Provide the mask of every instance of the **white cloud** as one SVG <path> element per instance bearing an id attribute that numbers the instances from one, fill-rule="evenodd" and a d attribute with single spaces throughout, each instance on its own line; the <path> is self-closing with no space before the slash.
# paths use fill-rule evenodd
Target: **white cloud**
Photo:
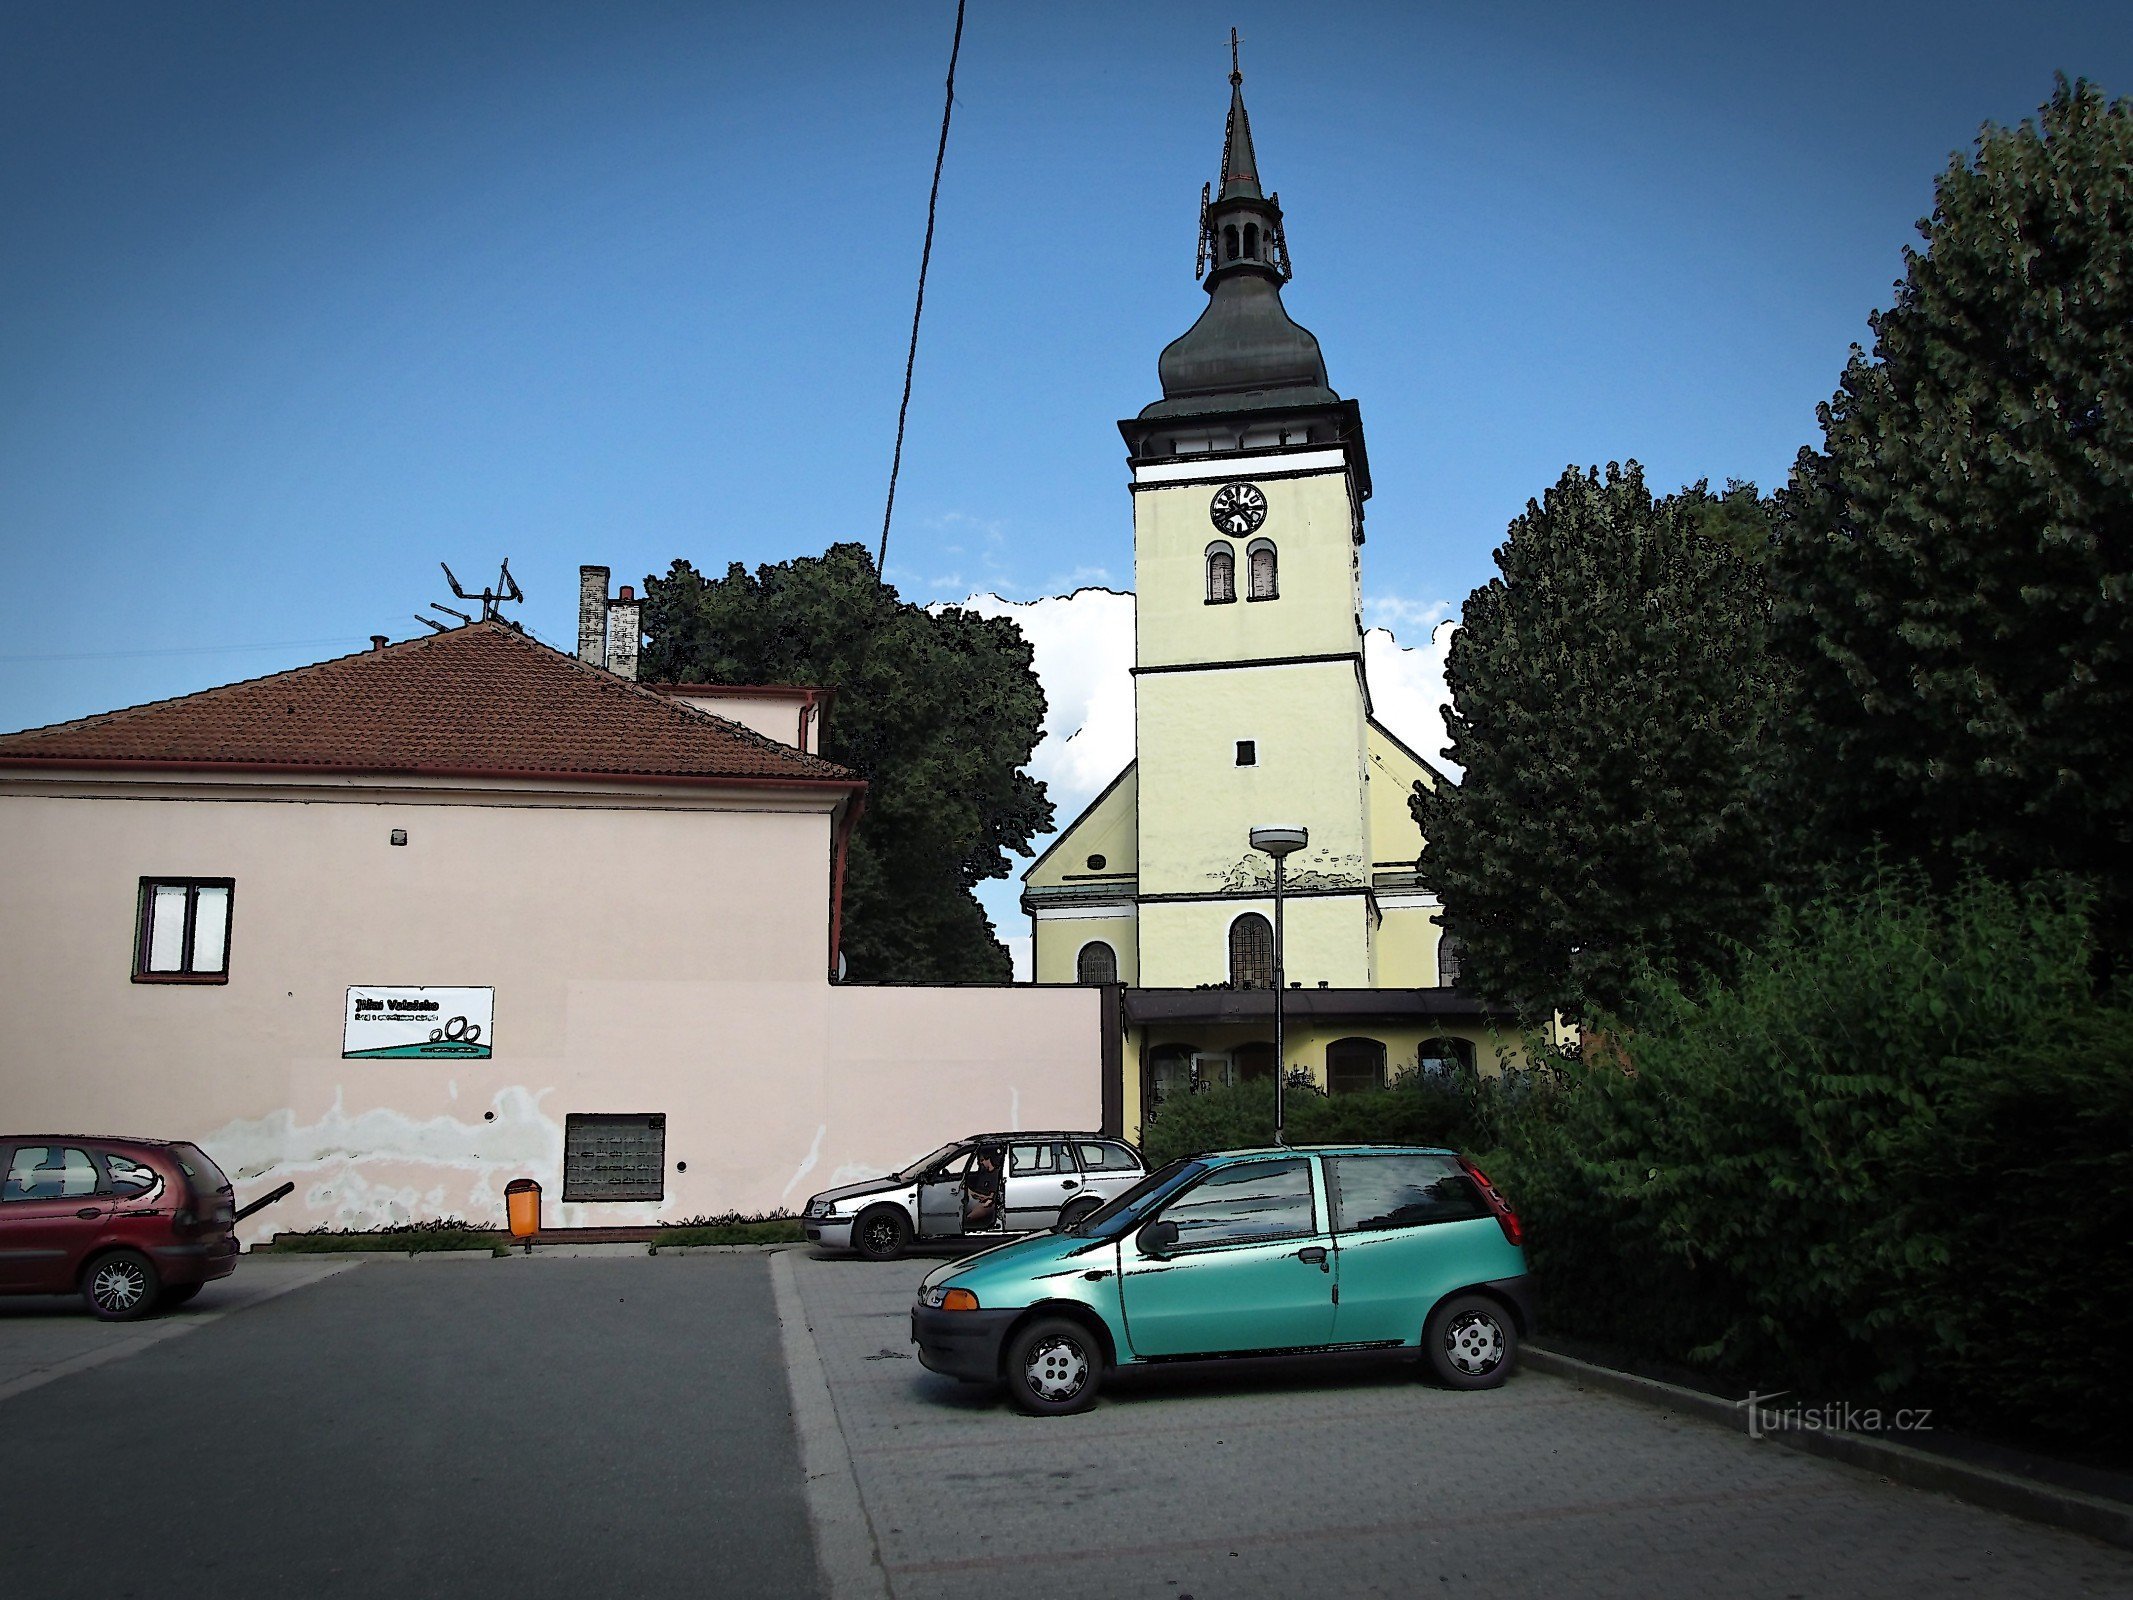
<path id="1" fill-rule="evenodd" d="M 1388 627 L 1372 627 L 1365 635 L 1365 667 L 1377 720 L 1412 748 L 1456 779 L 1461 772 L 1443 756 L 1447 741 L 1444 712 L 1450 697 L 1445 680 L 1447 649 L 1460 624 L 1454 619 L 1436 622 L 1425 645 L 1401 646 Z M 1441 617 L 1450 607 L 1441 603 L 1435 608 Z"/>
<path id="2" fill-rule="evenodd" d="M 1009 952 L 1013 969 L 1013 982 L 1024 983 L 1033 981 L 1033 939 L 1029 934 L 1005 936 L 999 940 Z"/>
<path id="3" fill-rule="evenodd" d="M 958 604 L 981 615 L 1011 617 L 1032 644 L 1035 671 L 1044 688 L 1047 704 L 1042 737 L 1027 770 L 1047 784 L 1060 825 L 1065 825 L 1133 759 L 1133 596 L 1098 588 L 1086 588 L 1064 595 L 1017 603 L 989 593 L 975 594 Z"/>

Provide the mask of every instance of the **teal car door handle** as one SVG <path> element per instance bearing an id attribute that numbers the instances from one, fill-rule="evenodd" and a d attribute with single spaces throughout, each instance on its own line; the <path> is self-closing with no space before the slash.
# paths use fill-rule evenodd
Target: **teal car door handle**
<path id="1" fill-rule="evenodd" d="M 1305 1248 L 1297 1252 L 1298 1258 L 1305 1263 L 1318 1265 L 1322 1271 L 1330 1271 L 1327 1249 L 1314 1246 Z"/>

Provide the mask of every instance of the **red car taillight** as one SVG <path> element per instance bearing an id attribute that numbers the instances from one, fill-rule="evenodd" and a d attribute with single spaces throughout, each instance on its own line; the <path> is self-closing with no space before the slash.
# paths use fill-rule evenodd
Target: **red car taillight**
<path id="1" fill-rule="evenodd" d="M 1524 1232 L 1521 1220 L 1496 1189 L 1485 1173 L 1472 1162 L 1462 1157 L 1459 1164 L 1474 1183 L 1497 1220 L 1508 1241 L 1515 1246 L 1523 1246 Z"/>

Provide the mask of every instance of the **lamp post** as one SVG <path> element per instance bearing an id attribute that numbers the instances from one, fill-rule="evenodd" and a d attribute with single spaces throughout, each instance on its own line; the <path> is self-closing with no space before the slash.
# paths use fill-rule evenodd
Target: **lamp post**
<path id="1" fill-rule="evenodd" d="M 1284 994 L 1285 990 L 1283 908 L 1286 856 L 1305 846 L 1308 840 L 1307 828 L 1299 825 L 1270 825 L 1251 828 L 1249 838 L 1251 848 L 1273 856 L 1275 873 L 1273 948 L 1274 1032 L 1276 1098 L 1275 1103 L 1275 1144 L 1285 1144 L 1285 1085 Z"/>

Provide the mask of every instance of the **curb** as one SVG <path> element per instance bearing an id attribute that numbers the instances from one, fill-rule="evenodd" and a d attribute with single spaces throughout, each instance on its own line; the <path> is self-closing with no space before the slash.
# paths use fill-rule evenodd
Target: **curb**
<path id="1" fill-rule="evenodd" d="M 817 1562 L 830 1600 L 890 1600 L 889 1582 L 880 1562 L 878 1543 L 858 1488 L 850 1454 L 797 1287 L 790 1258 L 777 1253 L 769 1264 L 777 1317 Z"/>
<path id="2" fill-rule="evenodd" d="M 1940 1492 L 1993 1511 L 2078 1532 L 2122 1548 L 2133 1549 L 2133 1505 L 1934 1454 L 1884 1438 L 1835 1430 L 1794 1430 L 1773 1424 L 1758 1438 L 1860 1469 L 1911 1487 Z M 1745 1435 L 1749 1427 L 1743 1405 L 1675 1385 L 1607 1368 L 1526 1343 L 1519 1354 L 1522 1367 L 1714 1423 Z"/>

